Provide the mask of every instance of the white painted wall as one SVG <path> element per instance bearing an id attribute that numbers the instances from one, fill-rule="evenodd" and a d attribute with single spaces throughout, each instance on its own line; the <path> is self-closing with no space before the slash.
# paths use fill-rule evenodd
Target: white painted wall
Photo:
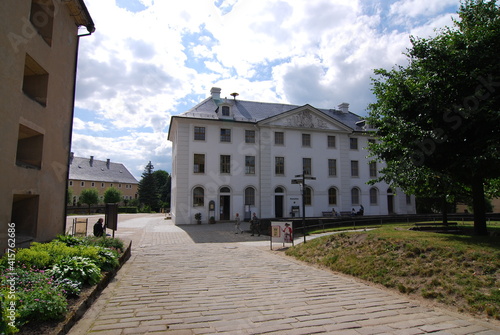
<path id="1" fill-rule="evenodd" d="M 305 182 L 313 189 L 312 206 L 306 206 L 306 216 L 321 216 L 323 211 L 331 210 L 332 206 L 328 204 L 328 188 L 335 187 L 339 190 L 335 210 L 340 211 L 350 211 L 354 206 L 357 211 L 360 205 L 353 206 L 351 202 L 351 189 L 356 186 L 361 190 L 360 201 L 365 210 L 365 215 L 373 215 L 388 214 L 387 193 L 388 185 L 379 182 L 376 186 L 365 185 L 369 178 L 369 161 L 367 148 L 369 136 L 359 133 L 351 134 L 330 124 L 328 129 L 292 128 L 279 124 L 258 125 L 251 123 L 210 120 L 182 117 L 174 117 L 170 137 L 173 143 L 172 218 L 176 224 L 195 224 L 194 214 L 198 212 L 202 213 L 202 221 L 207 222 L 211 213 L 208 208 L 210 200 L 215 202 L 215 219 L 220 220 L 220 207 L 219 200 L 221 187 L 229 187 L 230 191 L 231 220 L 237 212 L 244 218 L 244 192 L 247 187 L 253 187 L 256 191 L 255 205 L 249 209 L 260 217 L 275 217 L 275 187 L 283 187 L 283 216 L 288 217 L 293 204 L 301 206 L 302 200 L 300 186 L 290 182 L 297 175 L 302 174 L 302 158 L 312 158 L 312 175 L 317 179 Z M 411 205 L 406 205 L 406 195 L 394 189 L 394 212 L 400 214 L 415 213 L 415 205 L 413 196 Z M 193 174 L 193 164 L 194 154 L 205 154 L 205 174 Z M 198 186 L 204 187 L 205 193 L 204 206 L 193 207 L 193 189 Z M 220 174 L 220 155 L 231 155 L 231 174 Z M 275 156 L 285 157 L 285 176 L 275 175 Z M 255 156 L 255 175 L 245 174 L 245 156 Z M 206 127 L 206 141 L 194 141 L 194 126 Z M 337 177 L 328 176 L 328 158 L 337 159 Z M 231 143 L 220 143 L 220 128 L 231 129 Z M 256 130 L 256 144 L 245 143 L 245 130 Z M 276 131 L 285 132 L 285 145 L 274 145 L 274 135 Z M 357 160 L 359 164 L 359 177 L 351 177 L 351 160 Z M 373 186 L 378 189 L 378 202 L 374 205 L 370 204 L 370 190 Z M 311 134 L 311 147 L 302 147 L 302 133 Z M 327 135 L 336 135 L 336 148 L 327 148 Z M 358 138 L 358 150 L 350 150 L 349 136 Z M 382 164 L 378 163 L 378 170 L 382 169 Z"/>

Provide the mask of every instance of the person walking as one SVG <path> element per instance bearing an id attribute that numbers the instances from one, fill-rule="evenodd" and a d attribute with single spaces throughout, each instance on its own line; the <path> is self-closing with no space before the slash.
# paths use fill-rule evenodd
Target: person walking
<path id="1" fill-rule="evenodd" d="M 251 221 L 251 236 L 255 236 L 254 235 L 257 231 L 258 235 L 259 237 L 261 233 L 260 228 L 260 222 L 257 216 L 256 217 L 256 213 L 253 213 L 253 215 Z"/>
<path id="2" fill-rule="evenodd" d="M 236 213 L 235 218 L 235 234 L 242 233 L 243 233 L 240 227 L 241 219 L 240 221 L 239 213 Z"/>
<path id="3" fill-rule="evenodd" d="M 293 239 L 293 230 L 289 223 L 285 223 L 285 228 L 283 229 L 284 237 L 284 242 L 287 243 L 292 243 Z"/>

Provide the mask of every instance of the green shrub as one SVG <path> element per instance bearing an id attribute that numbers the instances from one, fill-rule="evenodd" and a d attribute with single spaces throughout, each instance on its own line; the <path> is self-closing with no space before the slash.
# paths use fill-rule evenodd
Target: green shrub
<path id="1" fill-rule="evenodd" d="M 27 249 L 20 249 L 16 254 L 16 259 L 18 263 L 22 264 L 26 264 L 34 267 L 40 269 L 44 269 L 50 266 L 52 261 L 52 258 L 48 251 L 43 250 Z"/>
<path id="2" fill-rule="evenodd" d="M 118 210 L 119 213 L 138 213 L 138 207 L 136 206 L 129 206 L 127 207 L 119 207 Z"/>
<path id="3" fill-rule="evenodd" d="M 59 263 L 62 259 L 70 257 L 77 256 L 79 251 L 75 248 L 70 247 L 63 243 L 59 241 L 54 241 L 47 243 L 40 243 L 34 242 L 30 249 L 36 252 L 47 252 L 51 256 L 51 260 L 47 267 L 50 267 L 55 264 Z M 28 266 L 32 264 L 24 263 Z"/>
<path id="4" fill-rule="evenodd" d="M 66 278 L 86 284 L 93 285 L 98 283 L 101 277 L 101 272 L 99 268 L 91 259 L 83 257 L 77 256 L 75 257 L 67 258 L 58 263 L 54 265 L 50 271 L 50 274 L 54 276 L 57 280 Z"/>
<path id="5" fill-rule="evenodd" d="M 76 237 L 69 235 L 59 235 L 56 239 L 56 241 L 62 242 L 68 246 L 74 246 L 85 245 L 98 246 L 106 248 L 114 249 L 120 252 L 123 252 L 124 246 L 124 242 L 118 238 L 104 237 L 96 237 L 91 235 L 84 237 Z"/>
<path id="6" fill-rule="evenodd" d="M 72 280 L 68 278 L 65 278 L 61 279 L 55 280 L 55 285 L 57 285 L 62 289 L 66 296 L 79 296 L 81 292 L 82 287 L 82 283 L 78 281 Z"/>
<path id="7" fill-rule="evenodd" d="M 70 235 L 58 235 L 55 240 L 63 243 L 70 247 L 73 246 L 85 244 L 85 238 L 77 237 Z"/>
<path id="8" fill-rule="evenodd" d="M 19 331 L 15 324 L 15 320 L 19 319 L 19 313 L 16 308 L 10 309 L 7 307 L 11 306 L 11 302 L 14 307 L 16 303 L 15 299 L 11 299 L 8 297 L 12 296 L 11 292 L 10 292 L 9 288 L 2 288 L 0 291 L 0 310 L 1 308 L 0 315 L 0 334 L 10 335 L 15 333 Z"/>
<path id="9" fill-rule="evenodd" d="M 120 252 L 123 252 L 124 248 L 124 242 L 121 240 L 116 238 L 104 237 L 87 237 L 88 243 L 94 245 L 96 245 L 102 247 L 116 250 Z"/>
<path id="10" fill-rule="evenodd" d="M 118 267 L 119 265 L 119 255 L 116 251 L 108 249 L 108 248 L 99 247 L 99 251 L 98 252 L 100 259 L 100 264 L 98 265 L 102 271 L 110 271 Z"/>
<path id="11" fill-rule="evenodd" d="M 50 274 L 46 271 L 22 265 L 17 267 L 12 271 L 7 270 L 2 275 L 2 285 L 4 288 L 9 277 L 15 276 L 16 280 L 16 292 L 15 296 L 16 304 L 16 310 L 18 314 L 16 318 L 15 324 L 17 328 L 30 321 L 38 321 L 57 320 L 63 317 L 67 308 L 67 301 L 65 296 L 61 287 L 55 284 Z"/>

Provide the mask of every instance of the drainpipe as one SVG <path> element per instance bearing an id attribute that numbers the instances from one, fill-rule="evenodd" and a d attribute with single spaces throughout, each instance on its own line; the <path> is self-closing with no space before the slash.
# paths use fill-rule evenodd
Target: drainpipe
<path id="1" fill-rule="evenodd" d="M 69 134 L 69 138 L 68 142 L 70 151 L 71 151 L 72 139 L 73 125 L 75 104 L 76 92 L 76 82 L 77 72 L 78 58 L 80 37 L 87 36 L 91 35 L 96 29 L 92 26 L 87 27 L 88 33 L 83 34 L 79 35 L 77 34 L 76 46 L 75 50 L 74 71 L 73 89 L 72 98 L 70 130 Z M 64 234 L 66 231 L 67 212 L 68 196 L 68 192 L 67 192 L 69 184 L 70 161 L 68 160 L 73 157 L 68 156 L 67 167 L 67 172 L 65 186 L 65 201 L 63 213 L 64 215 L 63 228 L 62 233 Z"/>

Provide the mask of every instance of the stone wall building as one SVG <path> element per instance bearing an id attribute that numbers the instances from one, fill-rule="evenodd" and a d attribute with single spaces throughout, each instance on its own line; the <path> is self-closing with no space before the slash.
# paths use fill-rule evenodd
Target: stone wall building
<path id="1" fill-rule="evenodd" d="M 81 191 L 85 189 L 94 188 L 98 190 L 100 202 L 104 202 L 104 194 L 109 187 L 114 187 L 121 192 L 124 200 L 130 200 L 137 199 L 138 195 L 138 182 L 123 164 L 112 162 L 108 158 L 106 161 L 96 160 L 92 155 L 90 158 L 74 157 L 71 152 L 70 161 L 69 181 L 68 186 L 72 189 L 73 197 L 70 202 L 73 206 L 78 204 Z"/>
<path id="2" fill-rule="evenodd" d="M 0 166 L 0 253 L 12 245 L 13 238 L 8 239 L 8 223 L 15 223 L 15 243 L 19 246 L 31 241 L 47 241 L 64 232 L 68 167 L 72 128 L 79 38 L 95 31 L 94 24 L 83 0 L 1 0 L 0 5 L 0 102 L 0 141 L 1 145 Z"/>

